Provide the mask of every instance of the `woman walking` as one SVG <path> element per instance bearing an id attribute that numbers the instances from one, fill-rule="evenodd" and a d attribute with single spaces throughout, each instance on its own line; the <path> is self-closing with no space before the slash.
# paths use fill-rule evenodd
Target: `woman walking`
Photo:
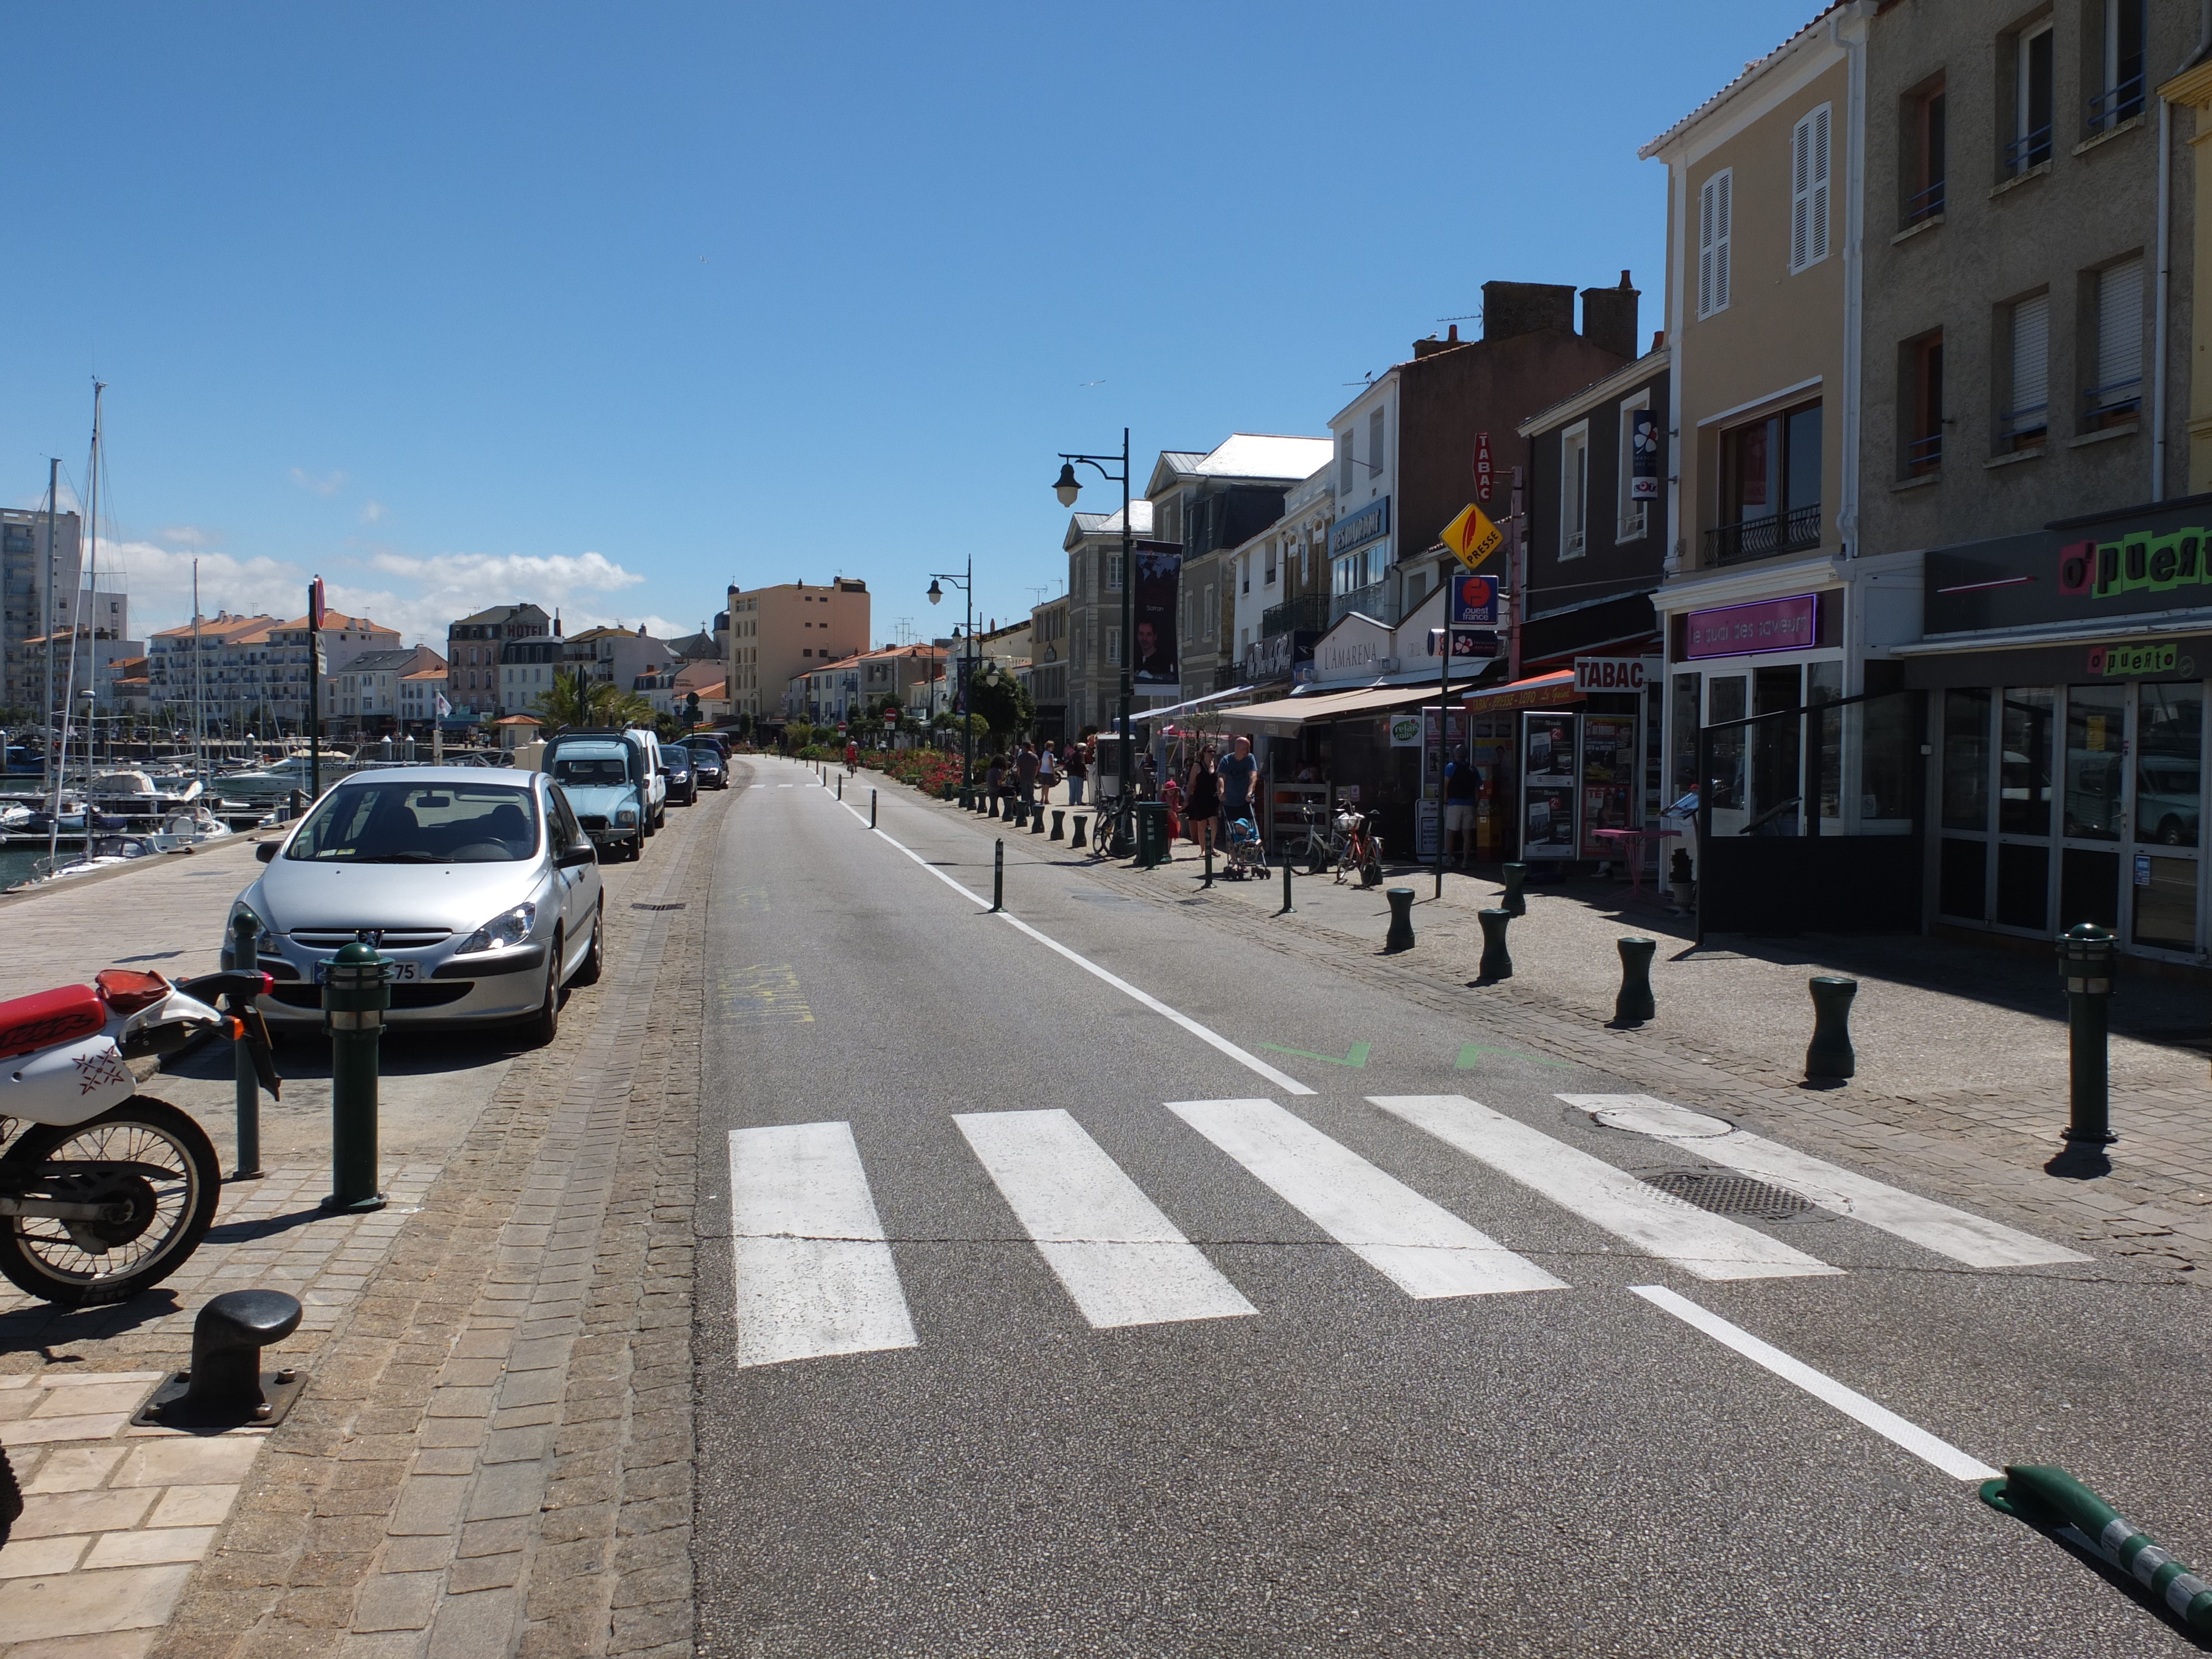
<path id="1" fill-rule="evenodd" d="M 1214 850 L 1221 807 L 1218 780 L 1214 767 L 1214 759 L 1211 748 L 1202 749 L 1190 772 L 1188 784 L 1185 793 L 1193 837 L 1199 844 L 1202 853 Z"/>

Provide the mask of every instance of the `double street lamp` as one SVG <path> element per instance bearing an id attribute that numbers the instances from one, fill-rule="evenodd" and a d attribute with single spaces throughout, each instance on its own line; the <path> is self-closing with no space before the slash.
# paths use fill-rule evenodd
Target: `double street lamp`
<path id="1" fill-rule="evenodd" d="M 1132 713 L 1134 641 L 1133 595 L 1134 578 L 1128 429 L 1125 428 L 1118 472 L 1109 471 L 1105 464 L 1117 457 L 1060 453 L 1063 465 L 1053 488 L 1062 507 L 1073 508 L 1082 488 L 1074 472 L 1076 465 L 1090 465 L 1108 483 L 1120 483 L 1122 490 L 1121 584 L 1121 642 L 1119 682 L 1120 793 L 1110 850 L 1112 857 L 1127 857 L 1134 850 L 1131 830 L 1132 804 L 1134 799 Z"/>
<path id="2" fill-rule="evenodd" d="M 933 605 L 941 603 L 944 596 L 940 582 L 951 582 L 966 595 L 965 659 L 960 683 L 961 691 L 957 702 L 963 734 L 963 799 L 973 800 L 973 767 L 972 689 L 976 681 L 973 614 L 973 557 L 969 560 L 964 574 L 934 573 L 926 596 Z M 992 664 L 982 678 L 985 684 L 995 686 L 1000 678 L 996 664 Z"/>

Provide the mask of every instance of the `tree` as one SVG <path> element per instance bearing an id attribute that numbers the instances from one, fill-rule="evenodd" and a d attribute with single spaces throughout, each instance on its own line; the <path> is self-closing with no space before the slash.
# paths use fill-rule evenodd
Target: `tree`
<path id="1" fill-rule="evenodd" d="M 538 698 L 537 712 L 550 721 L 555 732 L 580 728 L 615 728 L 654 719 L 648 699 L 633 691 L 625 691 L 611 682 L 590 680 L 580 668 L 574 675 L 556 674 L 553 684 Z"/>
<path id="2" fill-rule="evenodd" d="M 995 685 L 979 677 L 970 684 L 969 708 L 985 721 L 988 731 L 994 737 L 1004 737 L 1027 730 L 1035 721 L 1035 703 L 1029 689 L 1014 676 L 1002 672 Z"/>

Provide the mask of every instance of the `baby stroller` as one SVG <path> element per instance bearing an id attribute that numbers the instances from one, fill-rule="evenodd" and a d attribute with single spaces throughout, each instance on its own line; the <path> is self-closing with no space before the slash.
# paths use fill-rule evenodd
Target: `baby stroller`
<path id="1" fill-rule="evenodd" d="M 1228 823 L 1226 878 L 1264 878 L 1268 872 L 1263 845 L 1255 826 L 1249 818 L 1238 818 Z"/>

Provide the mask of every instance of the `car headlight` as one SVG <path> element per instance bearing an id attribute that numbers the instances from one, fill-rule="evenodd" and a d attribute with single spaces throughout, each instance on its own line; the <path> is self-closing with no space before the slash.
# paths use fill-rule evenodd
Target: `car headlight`
<path id="1" fill-rule="evenodd" d="M 624 827 L 634 826 L 637 821 L 637 813 L 635 809 L 624 808 L 618 811 L 615 815 L 614 821 L 617 825 Z"/>
<path id="2" fill-rule="evenodd" d="M 234 937 L 237 928 L 237 921 L 242 916 L 252 918 L 256 935 L 266 936 L 275 932 L 251 905 L 241 899 L 234 902 L 226 925 L 226 943 Z"/>
<path id="3" fill-rule="evenodd" d="M 532 928 L 537 907 L 534 902 L 525 902 L 483 925 L 461 945 L 456 954 L 465 954 L 512 947 L 526 942 Z"/>

